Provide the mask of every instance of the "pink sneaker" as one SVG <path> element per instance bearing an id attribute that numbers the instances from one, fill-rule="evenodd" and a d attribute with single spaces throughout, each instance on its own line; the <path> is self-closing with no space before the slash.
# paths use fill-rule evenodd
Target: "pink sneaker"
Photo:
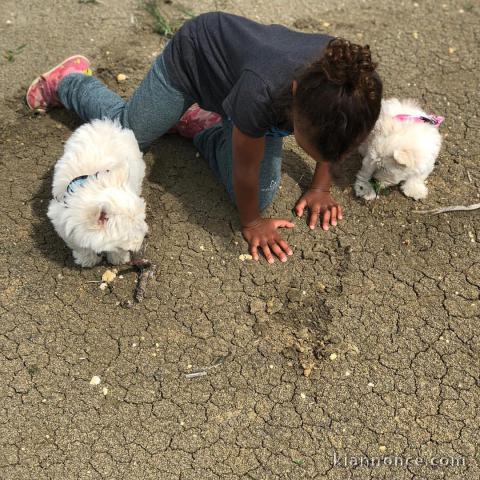
<path id="1" fill-rule="evenodd" d="M 176 125 L 168 133 L 177 133 L 182 136 L 188 138 L 193 138 L 198 133 L 208 128 L 221 122 L 222 118 L 219 114 L 201 109 L 198 104 L 193 104 L 184 114 Z"/>
<path id="2" fill-rule="evenodd" d="M 79 55 L 75 55 L 68 58 L 52 69 L 35 79 L 27 91 L 26 98 L 26 102 L 29 108 L 33 110 L 37 110 L 46 111 L 48 108 L 60 105 L 57 95 L 57 89 L 60 82 L 66 75 L 77 72 L 91 75 L 90 64 L 89 60 L 83 56 Z"/>

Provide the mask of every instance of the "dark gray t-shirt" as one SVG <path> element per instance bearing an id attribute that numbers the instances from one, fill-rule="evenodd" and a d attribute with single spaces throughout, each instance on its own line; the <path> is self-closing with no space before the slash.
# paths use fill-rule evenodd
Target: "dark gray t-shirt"
<path id="1" fill-rule="evenodd" d="M 284 89 L 291 85 L 296 72 L 322 56 L 325 48 L 332 37 L 324 34 L 309 34 L 292 31 L 280 25 L 263 25 L 239 16 L 216 12 L 201 15 L 184 24 L 165 48 L 164 58 L 169 78 L 173 85 L 197 102 L 204 109 L 228 116 L 242 132 L 253 137 L 261 137 L 272 128 L 280 128 L 272 104 L 273 99 Z"/>

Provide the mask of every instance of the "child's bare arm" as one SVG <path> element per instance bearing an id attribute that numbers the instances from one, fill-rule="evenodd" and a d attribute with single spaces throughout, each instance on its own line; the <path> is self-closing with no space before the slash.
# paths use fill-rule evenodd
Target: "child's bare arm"
<path id="1" fill-rule="evenodd" d="M 244 134 L 234 126 L 233 131 L 233 184 L 241 223 L 242 227 L 260 218 L 259 203 L 259 179 L 260 165 L 263 157 L 265 145 L 265 137 L 255 138 L 250 137 Z"/>
<path id="2" fill-rule="evenodd" d="M 259 209 L 259 181 L 260 165 L 263 157 L 265 145 L 265 137 L 253 138 L 244 134 L 234 126 L 233 133 L 233 183 L 243 234 L 249 245 L 249 249 L 254 259 L 258 261 L 258 247 L 262 250 L 268 262 L 274 263 L 272 252 L 282 261 L 286 261 L 288 255 L 292 255 L 292 251 L 286 242 L 279 235 L 277 229 L 281 227 L 293 228 L 293 224 L 287 220 L 275 219 L 265 219 L 261 217 Z"/>

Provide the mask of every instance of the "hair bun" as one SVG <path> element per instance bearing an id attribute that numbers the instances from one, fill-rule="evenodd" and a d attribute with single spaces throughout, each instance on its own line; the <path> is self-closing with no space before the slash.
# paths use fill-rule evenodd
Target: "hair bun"
<path id="1" fill-rule="evenodd" d="M 372 61 L 370 49 L 368 45 L 364 46 L 358 45 L 341 38 L 337 38 L 330 41 L 325 51 L 322 61 L 324 71 L 328 79 L 332 82 L 338 85 L 342 85 L 353 90 L 356 90 L 365 86 L 369 81 L 376 68 L 376 64 Z"/>

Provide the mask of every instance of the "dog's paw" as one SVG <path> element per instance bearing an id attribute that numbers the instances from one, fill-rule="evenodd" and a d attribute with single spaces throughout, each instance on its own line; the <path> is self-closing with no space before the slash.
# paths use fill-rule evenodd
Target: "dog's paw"
<path id="1" fill-rule="evenodd" d="M 401 184 L 401 189 L 406 196 L 414 199 L 415 200 L 419 200 L 427 197 L 428 192 L 428 188 L 426 186 L 423 181 L 417 181 L 419 180 L 411 181 L 407 180 L 402 186 Z"/>
<path id="2" fill-rule="evenodd" d="M 89 268 L 94 266 L 101 262 L 102 257 L 92 250 L 84 249 L 81 250 L 73 250 L 73 255 L 75 263 L 83 267 Z"/>
<path id="3" fill-rule="evenodd" d="M 130 255 L 129 251 L 123 250 L 119 251 L 111 252 L 107 252 L 107 259 L 110 264 L 114 265 L 118 265 L 127 264 L 130 260 Z"/>
<path id="4" fill-rule="evenodd" d="M 355 181 L 354 189 L 357 196 L 362 198 L 366 200 L 372 200 L 376 199 L 377 196 L 375 191 L 373 187 L 370 183 L 371 182 L 359 180 L 357 179 L 356 183 Z"/>

